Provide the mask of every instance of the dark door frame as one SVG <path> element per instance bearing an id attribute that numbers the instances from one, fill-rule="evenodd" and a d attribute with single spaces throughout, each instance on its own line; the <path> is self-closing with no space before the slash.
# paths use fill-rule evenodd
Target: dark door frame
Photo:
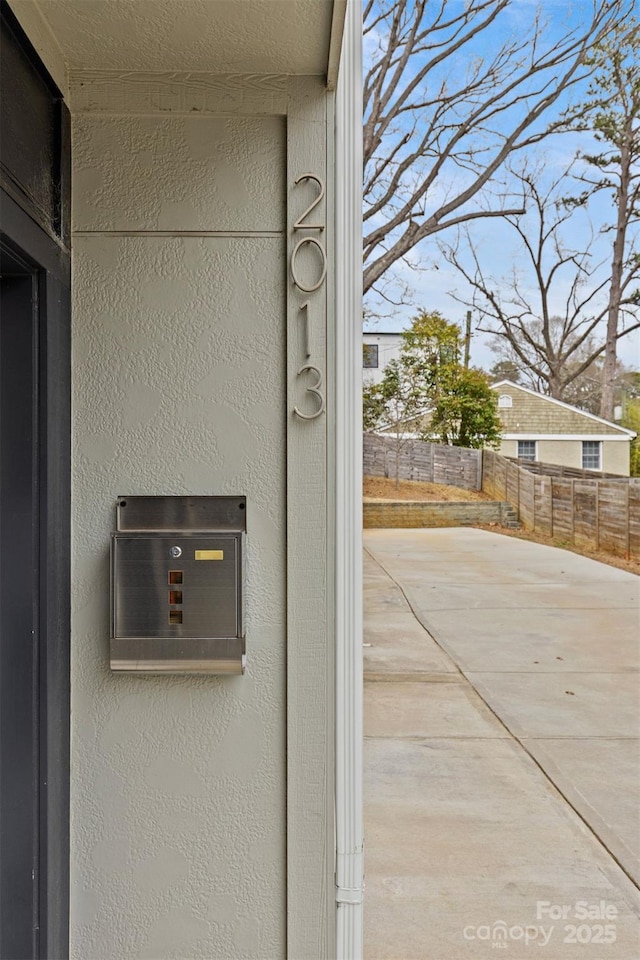
<path id="1" fill-rule="evenodd" d="M 34 960 L 65 960 L 69 954 L 69 749 L 70 703 L 69 657 L 70 639 L 70 402 L 71 380 L 70 349 L 70 255 L 68 232 L 70 148 L 69 115 L 57 88 L 5 1 L 0 0 L 1 28 L 29 64 L 34 89 L 38 83 L 41 104 L 43 87 L 50 98 L 53 135 L 49 140 L 54 201 L 48 214 L 20 188 L 20 170 L 0 169 L 0 242 L 10 258 L 34 276 L 38 309 L 34 332 L 35 405 L 37 438 L 35 533 L 36 555 L 39 562 L 37 580 L 38 636 L 36 650 L 38 684 L 35 698 L 39 724 L 37 781 L 33 786 L 38 812 L 36 826 L 39 868 Z M 0 689 L 12 680 L 1 674 Z M 33 123 L 32 116 L 26 115 L 23 123 Z"/>

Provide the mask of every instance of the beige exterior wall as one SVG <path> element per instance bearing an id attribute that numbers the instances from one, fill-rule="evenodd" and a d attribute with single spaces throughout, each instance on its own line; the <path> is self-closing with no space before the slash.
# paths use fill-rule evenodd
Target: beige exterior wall
<path id="1" fill-rule="evenodd" d="M 502 456 L 516 458 L 517 456 L 517 441 L 511 440 L 502 440 L 500 446 L 496 452 L 500 453 Z"/>
<path id="2" fill-rule="evenodd" d="M 295 401 L 305 410 L 309 402 L 297 374 L 301 343 L 287 340 L 287 309 L 293 331 L 300 317 L 287 276 L 287 202 L 295 176 L 315 167 L 326 177 L 326 92 L 321 81 L 299 80 L 290 99 L 285 79 L 234 81 L 200 77 L 195 87 L 148 76 L 139 79 L 76 77 L 72 97 L 74 120 L 74 305 L 73 312 L 74 440 L 73 475 L 71 947 L 75 960 L 181 957 L 284 958 L 287 939 L 287 875 L 296 876 L 298 843 L 304 843 L 309 868 L 298 883 L 313 923 L 290 901 L 297 930 L 288 934 L 297 958 L 330 956 L 334 915 L 325 895 L 332 869 L 331 766 L 330 660 L 326 603 L 326 440 L 324 420 L 303 423 L 290 416 Z M 108 666 L 109 606 L 108 546 L 118 494 L 245 494 L 247 498 L 246 626 L 248 665 L 244 678 L 114 676 Z M 313 297 L 313 361 L 325 372 L 326 292 Z M 299 607 L 287 599 L 287 534 L 296 569 L 288 575 Z M 305 769 L 304 788 L 286 770 L 296 762 Z M 295 644 L 287 651 L 287 619 L 296 623 Z M 300 215 L 314 195 L 296 191 Z M 294 817 L 307 825 L 304 837 L 291 827 Z M 286 447 L 299 453 L 287 473 Z M 286 799 L 294 784 L 300 802 Z M 287 708 L 295 729 L 287 734 Z M 301 257 L 300 270 L 316 269 Z"/>
<path id="3" fill-rule="evenodd" d="M 607 473 L 612 473 L 626 476 L 630 476 L 630 442 L 611 442 L 603 441 L 603 471 Z"/>
<path id="4" fill-rule="evenodd" d="M 537 443 L 537 459 L 542 462 L 548 462 L 578 469 L 582 469 L 582 442 L 577 440 L 539 440 Z"/>
<path id="5" fill-rule="evenodd" d="M 582 469 L 582 440 L 546 440 L 542 439 L 536 441 L 536 457 L 537 461 L 574 468 Z M 610 441 L 603 440 L 601 450 L 601 468 L 602 472 L 628 476 L 630 468 L 629 463 L 630 446 L 628 442 Z M 516 440 L 503 440 L 498 451 L 502 456 L 517 458 L 518 444 Z"/>

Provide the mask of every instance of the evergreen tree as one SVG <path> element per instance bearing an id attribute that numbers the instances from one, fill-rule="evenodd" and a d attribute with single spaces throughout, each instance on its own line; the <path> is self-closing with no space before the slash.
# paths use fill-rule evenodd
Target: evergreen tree
<path id="1" fill-rule="evenodd" d="M 413 321 L 411 327 L 402 334 L 403 343 L 398 361 L 393 361 L 386 367 L 382 383 L 365 389 L 365 425 L 372 429 L 391 428 L 399 442 L 409 434 L 428 441 L 475 448 L 499 445 L 501 425 L 497 412 L 497 397 L 490 388 L 487 376 L 481 370 L 465 368 L 461 362 L 461 330 L 457 325 L 446 320 L 437 312 L 422 311 Z"/>
<path id="2" fill-rule="evenodd" d="M 589 62 L 596 69 L 584 103 L 567 118 L 567 127 L 580 130 L 592 130 L 601 148 L 597 153 L 580 155 L 586 169 L 580 178 L 585 187 L 581 196 L 568 200 L 569 204 L 586 204 L 594 194 L 604 191 L 611 196 L 614 214 L 608 229 L 612 238 L 611 267 L 600 415 L 610 421 L 613 417 L 617 348 L 617 342 L 622 333 L 625 310 L 632 316 L 631 327 L 639 326 L 636 307 L 640 302 L 640 291 L 637 286 L 640 275 L 640 252 L 635 244 L 634 227 L 640 218 L 640 23 L 633 21 L 598 44 Z"/>

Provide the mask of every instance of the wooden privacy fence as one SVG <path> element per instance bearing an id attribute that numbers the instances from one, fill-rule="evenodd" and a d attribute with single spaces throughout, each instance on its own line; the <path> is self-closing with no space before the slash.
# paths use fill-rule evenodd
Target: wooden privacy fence
<path id="1" fill-rule="evenodd" d="M 363 440 L 363 471 L 366 476 L 396 477 L 396 467 L 400 479 L 411 480 L 457 486 L 464 489 L 480 490 L 482 485 L 482 450 L 432 444 L 416 440 L 402 440 L 399 446 L 394 438 L 365 433 Z"/>
<path id="2" fill-rule="evenodd" d="M 577 479 L 582 478 L 591 480 L 595 479 L 593 471 L 568 467 L 561 465 L 535 461 L 520 462 L 513 458 L 505 458 L 511 462 L 515 463 L 522 467 L 529 472 L 535 473 L 552 477 L 572 478 Z M 610 474 L 598 471 L 597 479 L 612 479 L 618 481 L 625 482 L 630 478 L 622 477 L 618 474 Z"/>
<path id="3" fill-rule="evenodd" d="M 536 472 L 546 465 L 536 464 L 535 472 L 486 449 L 483 458 L 483 476 L 482 489 L 495 499 L 508 500 L 517 511 L 520 520 L 524 526 L 542 534 L 567 541 L 574 545 L 590 548 L 629 558 L 640 558 L 640 478 L 597 478 L 584 475 L 575 477 L 557 476 Z"/>

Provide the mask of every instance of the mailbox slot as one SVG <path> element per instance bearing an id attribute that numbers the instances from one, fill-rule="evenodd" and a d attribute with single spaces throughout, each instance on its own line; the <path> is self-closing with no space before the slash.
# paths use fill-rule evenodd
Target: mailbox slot
<path id="1" fill-rule="evenodd" d="M 246 499 L 242 497 L 119 497 L 117 509 L 117 528 L 113 535 L 111 552 L 112 588 L 111 668 L 116 671 L 152 673 L 243 673 L 245 666 L 245 645 L 243 623 L 243 544 L 246 528 Z"/>

